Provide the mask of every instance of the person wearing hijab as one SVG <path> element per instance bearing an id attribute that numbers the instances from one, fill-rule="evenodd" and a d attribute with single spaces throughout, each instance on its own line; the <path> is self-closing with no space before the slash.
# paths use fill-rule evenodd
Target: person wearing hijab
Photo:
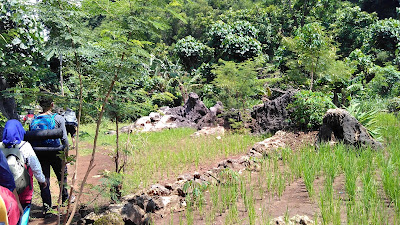
<path id="1" fill-rule="evenodd" d="M 41 165 L 30 143 L 23 141 L 25 133 L 26 133 L 22 125 L 18 120 L 13 119 L 6 122 L 3 133 L 2 145 L 1 143 L 0 148 L 5 148 L 18 147 L 25 162 L 28 167 L 28 171 L 30 175 L 31 182 L 29 183 L 33 184 L 33 180 L 32 173 L 38 181 L 41 187 L 46 187 L 47 183 L 44 175 L 42 171 Z M 18 196 L 22 206 L 29 204 L 32 198 L 33 190 L 32 186 L 29 186 Z"/>

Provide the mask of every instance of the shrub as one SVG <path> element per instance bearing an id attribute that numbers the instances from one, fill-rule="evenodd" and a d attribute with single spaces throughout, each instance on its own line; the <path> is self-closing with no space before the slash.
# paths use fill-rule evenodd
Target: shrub
<path id="1" fill-rule="evenodd" d="M 260 54 L 262 49 L 261 44 L 256 38 L 259 32 L 259 30 L 246 21 L 237 21 L 232 24 L 227 24 L 221 21 L 218 21 L 212 25 L 208 34 L 210 38 L 209 45 L 217 49 L 217 53 L 221 54 L 222 58 L 226 60 L 232 60 L 243 61 L 247 59 L 252 58 Z"/>
<path id="2" fill-rule="evenodd" d="M 306 128 L 311 129 L 319 127 L 322 123 L 323 117 L 327 110 L 331 108 L 336 108 L 336 107 L 328 96 L 320 92 L 315 92 L 303 90 L 296 93 L 294 97 L 294 101 L 288 105 L 287 109 L 293 112 L 290 114 L 291 122 L 297 126 L 301 128 Z"/>
<path id="3" fill-rule="evenodd" d="M 4 127 L 6 122 L 7 122 L 7 118 L 0 112 L 0 127 Z"/>
<path id="4" fill-rule="evenodd" d="M 198 41 L 194 38 L 192 36 L 188 36 L 184 38 L 179 40 L 178 40 L 175 46 L 175 51 L 178 56 L 185 66 L 187 68 L 197 67 L 201 65 L 201 63 L 202 63 L 209 60 L 213 52 L 212 48 L 211 48 L 204 44 Z"/>
<path id="5" fill-rule="evenodd" d="M 389 112 L 394 113 L 398 113 L 400 110 L 400 97 L 396 97 L 394 98 L 393 98 L 389 100 L 387 108 Z"/>
<path id="6" fill-rule="evenodd" d="M 384 67 L 376 66 L 370 70 L 374 73 L 375 73 L 375 76 L 368 84 L 370 96 L 378 95 L 383 96 L 396 96 L 400 94 L 399 86 L 400 84 L 400 71 L 397 70 L 394 66 L 390 65 Z"/>
<path id="7" fill-rule="evenodd" d="M 162 92 L 164 93 L 159 93 L 153 94 L 152 99 L 153 104 L 159 106 L 174 106 L 174 99 L 178 98 L 176 97 L 172 94 L 168 92 Z"/>

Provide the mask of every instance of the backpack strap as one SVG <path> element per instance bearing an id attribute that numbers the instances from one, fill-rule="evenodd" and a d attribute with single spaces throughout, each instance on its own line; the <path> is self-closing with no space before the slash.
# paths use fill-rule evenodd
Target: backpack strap
<path id="1" fill-rule="evenodd" d="M 22 155 L 22 154 L 19 149 L 20 149 L 20 146 L 21 148 L 23 144 L 19 146 L 17 144 L 15 147 L 11 148 L 7 148 L 3 147 L 5 145 L 3 144 L 1 149 L 3 152 L 6 158 L 8 157 L 6 156 L 13 155 L 24 161 Z"/>

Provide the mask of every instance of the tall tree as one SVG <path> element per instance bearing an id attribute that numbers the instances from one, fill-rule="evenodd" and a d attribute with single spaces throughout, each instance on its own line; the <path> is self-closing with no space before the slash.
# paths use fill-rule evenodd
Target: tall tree
<path id="1" fill-rule="evenodd" d="M 316 22 L 314 23 L 305 24 L 303 27 L 298 28 L 295 34 L 296 34 L 294 38 L 284 38 L 284 44 L 297 55 L 297 60 L 298 64 L 302 65 L 307 72 L 309 72 L 310 82 L 309 89 L 312 90 L 313 88 L 314 79 L 319 68 L 319 67 L 324 65 L 323 59 L 329 58 L 331 54 L 335 54 L 336 50 L 332 44 L 332 40 L 327 36 L 323 27 L 318 23 Z"/>

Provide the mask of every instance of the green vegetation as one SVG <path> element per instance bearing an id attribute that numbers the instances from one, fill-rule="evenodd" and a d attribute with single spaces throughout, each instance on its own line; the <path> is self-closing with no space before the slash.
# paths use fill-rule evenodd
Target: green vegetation
<path id="1" fill-rule="evenodd" d="M 327 110 L 331 108 L 335 108 L 330 98 L 324 94 L 320 92 L 315 92 L 303 90 L 295 94 L 293 103 L 288 105 L 288 109 L 294 111 L 290 115 L 293 123 L 302 128 L 317 128 L 322 125 L 322 121 L 323 117 Z"/>
<path id="2" fill-rule="evenodd" d="M 79 84 L 83 85 L 82 94 L 84 106 L 82 110 L 82 124 L 95 121 L 103 98 L 109 84 L 116 74 L 117 81 L 107 110 L 106 116 L 113 121 L 116 117 L 120 122 L 133 121 L 161 106 L 178 106 L 183 104 L 189 92 L 195 91 L 208 107 L 221 100 L 228 107 L 249 108 L 258 103 L 262 97 L 270 97 L 272 88 L 286 89 L 291 88 L 307 89 L 327 94 L 337 107 L 349 106 L 350 100 L 356 98 L 362 101 L 373 98 L 394 98 L 400 94 L 399 48 L 400 44 L 399 23 L 394 5 L 386 6 L 364 1 L 257 1 L 244 0 L 229 2 L 204 0 L 188 1 L 184 0 L 140 1 L 123 0 L 115 1 L 102 0 L 98 1 L 81 0 L 79 4 L 71 4 L 66 0 L 47 0 L 28 5 L 21 0 L 1 1 L 0 48 L 1 76 L 7 86 L 2 89 L 3 93 L 15 99 L 17 112 L 33 105 L 40 89 L 58 95 L 57 105 L 77 109 L 80 95 Z"/>
<path id="3" fill-rule="evenodd" d="M 109 182 L 104 184 L 112 189 L 123 183 L 123 191 L 130 192 L 146 186 L 165 177 L 173 177 L 188 169 L 219 158 L 246 153 L 247 147 L 263 138 L 248 135 L 249 112 L 252 107 L 289 89 L 299 89 L 294 101 L 288 108 L 291 112 L 290 125 L 300 130 L 317 130 L 327 109 L 334 107 L 346 108 L 365 125 L 374 137 L 380 137 L 386 146 L 385 150 L 376 152 L 369 149 L 357 150 L 341 145 L 333 147 L 322 145 L 317 153 L 311 146 L 296 152 L 286 149 L 261 161 L 257 189 L 251 172 L 239 175 L 231 171 L 224 171 L 220 176 L 227 185 L 200 187 L 190 184 L 187 190 L 198 190 L 186 200 L 191 203 L 186 215 L 179 214 L 179 223 L 195 223 L 197 209 L 210 225 L 217 215 L 225 214 L 225 224 L 239 223 L 260 224 L 262 219 L 256 209 L 257 199 L 281 197 L 287 185 L 302 178 L 310 198 L 319 205 L 321 212 L 314 219 L 325 224 L 359 224 L 394 223 L 400 221 L 399 164 L 398 118 L 393 113 L 398 114 L 400 107 L 400 39 L 399 2 L 395 1 L 385 4 L 378 1 L 298 0 L 222 0 L 152 0 L 144 1 L 122 0 L 44 0 L 40 1 L 0 0 L 0 127 L 7 120 L 36 105 L 36 98 L 44 92 L 53 95 L 57 106 L 80 109 L 80 150 L 84 156 L 97 148 L 113 155 L 117 174 L 108 174 Z M 115 136 L 103 135 L 106 131 L 129 124 L 163 106 L 181 106 L 191 92 L 196 92 L 208 108 L 220 100 L 226 109 L 235 108 L 230 112 L 239 113 L 243 121 L 230 120 L 232 128 L 238 129 L 236 134 L 229 133 L 221 139 L 206 137 L 202 139 L 188 138 L 193 129 L 181 129 L 150 133 L 123 134 Z M 346 196 L 337 196 L 334 183 L 339 176 L 345 180 Z M 102 120 L 104 103 L 106 123 L 100 124 L 98 142 L 93 122 Z M 239 201 L 247 214 L 245 223 L 240 215 Z M 341 221 L 340 209 L 346 207 L 346 221 Z M 203 198 L 211 198 L 212 205 L 206 204 Z M 323 184 L 321 188 L 315 188 L 316 180 Z M 199 193 L 208 190 L 209 194 L 203 195 Z M 270 217 L 262 210 L 263 217 Z"/>
<path id="4" fill-rule="evenodd" d="M 280 198 L 288 186 L 295 182 L 304 182 L 311 202 L 318 205 L 320 211 L 315 214 L 313 220 L 326 224 L 397 224 L 400 218 L 400 210 L 399 205 L 400 197 L 399 192 L 400 184 L 398 176 L 399 150 L 400 140 L 397 134 L 400 130 L 400 121 L 391 114 L 379 113 L 376 118 L 378 124 L 387 128 L 382 134 L 389 143 L 384 151 L 376 151 L 369 148 L 359 149 L 340 144 L 333 147 L 327 144 L 321 145 L 317 153 L 313 146 L 307 146 L 297 151 L 293 151 L 289 149 L 282 149 L 267 158 L 260 159 L 260 169 L 256 171 L 247 170 L 241 174 L 229 169 L 224 170 L 216 177 L 221 181 L 212 183 L 204 187 L 203 193 L 196 193 L 203 201 L 200 209 L 191 212 L 190 221 L 201 219 L 205 214 L 208 225 L 222 215 L 226 224 L 269 224 L 271 217 L 265 214 L 254 213 L 256 208 L 269 209 L 268 201 Z M 283 216 L 287 222 L 290 217 L 288 210 Z M 237 212 L 245 212 L 244 215 Z"/>

